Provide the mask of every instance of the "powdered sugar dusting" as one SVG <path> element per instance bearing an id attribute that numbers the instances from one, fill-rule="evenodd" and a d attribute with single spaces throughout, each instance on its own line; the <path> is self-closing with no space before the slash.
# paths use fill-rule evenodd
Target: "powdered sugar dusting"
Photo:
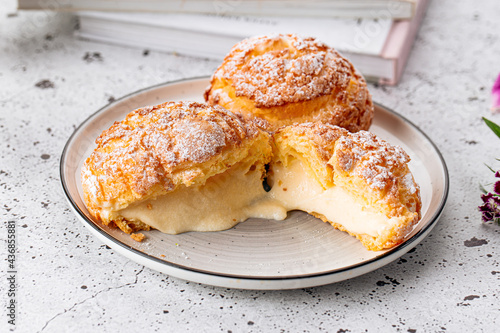
<path id="1" fill-rule="evenodd" d="M 417 192 L 417 188 L 413 177 L 411 173 L 409 171 L 403 178 L 402 180 L 405 187 L 406 188 L 407 188 L 410 194 L 413 194 Z"/>
<path id="2" fill-rule="evenodd" d="M 178 156 L 181 161 L 192 159 L 200 162 L 204 162 L 210 157 L 218 153 L 225 146 L 225 135 L 222 129 L 212 122 L 190 121 L 182 121 L 176 125 L 173 131 L 176 138 L 175 150 L 178 152 Z"/>
<path id="3" fill-rule="evenodd" d="M 88 192 L 92 197 L 93 199 L 97 198 L 98 194 L 100 190 L 100 185 L 98 180 L 96 176 L 92 174 L 92 172 L 87 168 L 89 167 L 84 167 L 82 170 L 82 177 L 84 185 Z"/>
<path id="4" fill-rule="evenodd" d="M 223 65 L 215 72 L 214 77 L 231 80 L 238 97 L 244 96 L 254 100 L 257 107 L 264 107 L 279 106 L 291 102 L 296 102 L 310 100 L 322 95 L 333 93 L 335 90 L 344 91 L 349 83 L 351 78 L 358 75 L 347 60 L 342 57 L 333 49 L 328 47 L 312 38 L 301 38 L 295 35 L 276 35 L 267 37 L 256 37 L 244 40 L 236 45 L 226 57 Z"/>
<path id="5" fill-rule="evenodd" d="M 385 141 L 378 138 L 373 134 L 365 131 L 360 131 L 341 138 L 337 141 L 335 149 L 340 166 L 345 171 L 353 171 L 359 176 L 365 179 L 369 185 L 375 189 L 382 190 L 392 183 L 399 175 L 394 173 L 405 169 L 405 165 L 409 162 L 410 158 L 401 147 L 391 145 Z M 411 180 L 403 178 L 404 186 L 408 188 L 414 187 L 412 178 L 412 185 L 406 184 Z"/>
<path id="6" fill-rule="evenodd" d="M 255 137 L 258 132 L 254 125 L 244 123 L 240 118 L 221 107 L 210 107 L 204 104 L 188 102 L 169 102 L 157 106 L 141 108 L 132 112 L 121 122 L 116 123 L 96 140 L 98 147 L 86 161 L 82 170 L 82 183 L 91 200 L 106 201 L 118 197 L 120 193 L 127 193 L 131 190 L 138 196 L 146 194 L 152 187 L 158 184 L 169 190 L 173 188 L 172 173 L 179 169 L 186 169 L 195 164 L 206 162 L 218 154 L 226 147 L 239 145 L 245 139 Z"/>

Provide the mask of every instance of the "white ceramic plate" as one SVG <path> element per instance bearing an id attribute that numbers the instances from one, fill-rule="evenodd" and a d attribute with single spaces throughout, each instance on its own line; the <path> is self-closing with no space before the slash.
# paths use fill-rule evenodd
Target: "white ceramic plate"
<path id="1" fill-rule="evenodd" d="M 411 157 L 410 167 L 416 180 L 420 184 L 423 207 L 421 220 L 403 244 L 390 250 L 375 252 L 368 251 L 354 238 L 303 212 L 293 211 L 285 221 L 250 219 L 229 230 L 218 232 L 190 232 L 178 235 L 165 235 L 156 230 L 145 232 L 147 239 L 141 243 L 135 242 L 126 234 L 115 228 L 109 228 L 94 219 L 84 206 L 80 181 L 80 169 L 84 161 L 95 147 L 94 140 L 115 121 L 121 120 L 133 109 L 166 101 L 185 100 L 201 101 L 203 92 L 208 83 L 208 78 L 198 78 L 163 84 L 132 93 L 106 106 L 92 115 L 78 127 L 68 141 L 62 154 L 60 165 L 61 181 L 68 200 L 77 217 L 95 236 L 118 252 L 136 262 L 155 270 L 183 279 L 206 284 L 232 288 L 255 289 L 285 289 L 302 288 L 327 284 L 355 277 L 381 267 L 400 257 L 414 247 L 427 236 L 438 220 L 446 201 L 449 183 L 447 170 L 442 156 L 427 136 L 414 125 L 396 113 L 376 103 L 372 131 L 389 142 L 402 146 Z"/>

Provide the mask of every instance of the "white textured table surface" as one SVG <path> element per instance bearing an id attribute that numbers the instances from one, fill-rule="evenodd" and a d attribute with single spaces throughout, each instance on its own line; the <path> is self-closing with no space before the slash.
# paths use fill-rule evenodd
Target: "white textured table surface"
<path id="1" fill-rule="evenodd" d="M 71 31 L 75 22 L 70 16 L 39 13 L 15 13 L 15 3 L 10 0 L 0 4 L 0 234 L 1 243 L 0 332 L 9 329 L 7 313 L 7 221 L 15 221 L 17 228 L 17 302 L 16 331 L 21 332 L 81 332 L 198 331 L 217 332 L 427 332 L 496 331 L 500 322 L 500 227 L 481 223 L 477 207 L 480 202 L 479 184 L 491 183 L 493 176 L 484 163 L 500 168 L 499 141 L 480 120 L 485 115 L 500 123 L 500 115 L 490 115 L 490 89 L 500 69 L 500 1 L 436 0 L 431 3 L 401 83 L 396 87 L 370 87 L 375 100 L 399 112 L 425 131 L 437 145 L 446 159 L 451 179 L 449 200 L 443 216 L 429 237 L 401 259 L 371 273 L 343 282 L 309 289 L 265 292 L 226 289 L 191 283 L 161 274 L 134 263 L 108 248 L 90 234 L 74 216 L 64 198 L 59 179 L 59 158 L 65 142 L 79 123 L 109 101 L 141 88 L 167 81 L 211 74 L 218 62 L 105 45 L 73 39 Z"/>

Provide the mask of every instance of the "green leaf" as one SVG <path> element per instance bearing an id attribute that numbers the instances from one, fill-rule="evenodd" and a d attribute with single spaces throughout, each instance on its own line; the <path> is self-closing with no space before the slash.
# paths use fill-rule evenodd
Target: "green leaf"
<path id="1" fill-rule="evenodd" d="M 485 164 L 485 165 L 491 172 L 496 173 L 496 171 L 492 169 L 489 165 Z"/>
<path id="2" fill-rule="evenodd" d="M 500 126 L 489 120 L 484 117 L 482 117 L 482 118 L 488 127 L 500 138 Z"/>
<path id="3" fill-rule="evenodd" d="M 482 193 L 483 192 L 485 194 L 489 193 L 488 192 L 480 183 L 479 186 L 479 187 Z"/>

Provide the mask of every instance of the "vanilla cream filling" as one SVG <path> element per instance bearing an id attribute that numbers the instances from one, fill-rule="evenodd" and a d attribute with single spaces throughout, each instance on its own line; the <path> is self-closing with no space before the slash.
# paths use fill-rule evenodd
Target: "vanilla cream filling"
<path id="1" fill-rule="evenodd" d="M 249 218 L 264 218 L 278 220 L 286 219 L 287 211 L 296 210 L 321 214 L 328 220 L 341 225 L 350 232 L 357 234 L 364 234 L 376 237 L 396 223 L 395 218 L 390 218 L 368 206 L 364 205 L 341 187 L 335 186 L 325 189 L 315 178 L 310 175 L 299 159 L 293 159 L 286 168 L 280 163 L 273 164 L 271 181 L 272 189 L 268 193 L 263 189 L 260 170 L 249 165 L 238 164 L 225 172 L 210 178 L 205 184 L 181 188 L 162 196 L 131 205 L 118 213 L 129 221 L 139 220 L 165 233 L 174 234 L 190 231 L 218 231 L 228 229 Z"/>
<path id="2" fill-rule="evenodd" d="M 269 197 L 281 203 L 286 210 L 301 210 L 310 213 L 317 213 L 325 216 L 327 220 L 341 225 L 351 232 L 358 234 L 364 234 L 376 237 L 396 223 L 395 218 L 389 218 L 382 213 L 374 209 L 363 204 L 344 189 L 335 185 L 326 189 L 313 177 L 308 174 L 301 161 L 297 159 L 293 159 L 286 168 L 280 163 L 273 164 L 272 169 L 273 173 L 272 180 L 273 184 L 272 189 L 269 193 Z"/>
<path id="3" fill-rule="evenodd" d="M 209 178 L 205 184 L 187 187 L 181 187 L 172 192 L 162 196 L 131 205 L 118 213 L 129 221 L 139 220 L 165 233 L 174 234 L 190 231 L 218 231 L 228 229 L 249 218 L 264 218 L 282 220 L 286 218 L 286 211 L 284 207 L 273 201 L 267 200 L 268 195 L 263 188 L 260 169 L 249 165 L 237 164 L 225 172 Z"/>

